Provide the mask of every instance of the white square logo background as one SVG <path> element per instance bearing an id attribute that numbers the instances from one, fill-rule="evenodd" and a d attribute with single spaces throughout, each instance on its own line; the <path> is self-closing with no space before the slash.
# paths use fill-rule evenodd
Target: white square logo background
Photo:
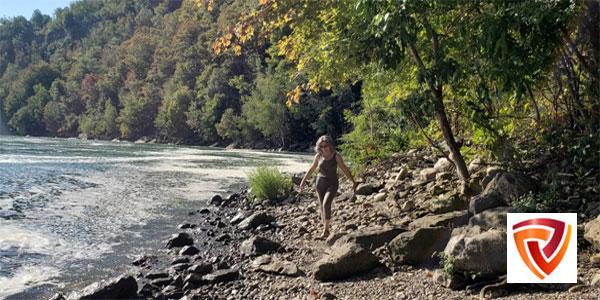
<path id="1" fill-rule="evenodd" d="M 577 213 L 507 213 L 507 283 L 577 283 Z M 522 227 L 513 232 L 513 226 L 518 223 L 526 220 L 538 218 L 554 219 L 560 221 L 565 222 L 565 232 L 558 247 L 560 249 L 565 242 L 567 225 L 571 225 L 571 234 L 569 244 L 564 256 L 556 268 L 549 275 L 542 272 L 538 267 L 538 271 L 543 275 L 548 275 L 543 279 L 538 278 L 529 268 L 522 259 L 516 246 L 513 233 L 519 231 L 525 228 L 543 228 L 552 230 L 551 237 L 554 232 L 551 228 L 539 225 Z M 525 246 L 528 257 L 534 266 L 537 267 L 531 256 L 526 246 Z M 537 240 L 540 241 L 540 248 L 543 249 L 548 242 Z M 555 252 L 550 258 L 554 258 Z"/>

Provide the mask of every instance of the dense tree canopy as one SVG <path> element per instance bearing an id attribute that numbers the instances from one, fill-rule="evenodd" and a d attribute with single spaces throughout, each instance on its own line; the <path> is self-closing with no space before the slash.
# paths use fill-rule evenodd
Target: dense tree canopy
<path id="1" fill-rule="evenodd" d="M 598 131 L 600 111 L 598 1 L 559 0 L 555 1 L 464 1 L 270 0 L 248 1 L 222 0 L 81 0 L 48 16 L 35 10 L 30 18 L 20 17 L 0 20 L 0 106 L 2 118 L 15 134 L 136 140 L 141 138 L 167 142 L 225 146 L 232 143 L 242 147 L 282 147 L 305 150 L 321 134 L 332 135 L 357 165 L 370 164 L 407 147 L 430 146 L 453 160 L 463 181 L 470 178 L 464 161 L 476 154 L 486 153 L 502 159 L 517 159 L 523 136 L 533 139 L 527 143 L 556 145 L 558 136 L 574 136 L 570 149 L 581 156 L 598 146 Z"/>
<path id="2" fill-rule="evenodd" d="M 167 142 L 226 145 L 235 142 L 238 146 L 287 147 L 303 151 L 319 133 L 340 136 L 350 127 L 345 120 L 325 121 L 315 109 L 328 108 L 343 116 L 343 111 L 359 99 L 360 90 L 353 90 L 353 101 L 343 101 L 341 106 L 327 104 L 334 96 L 327 94 L 312 95 L 320 105 L 302 113 L 289 109 L 284 105 L 290 68 L 276 67 L 284 60 L 265 45 L 253 44 L 241 55 L 215 55 L 211 47 L 218 31 L 232 24 L 236 16 L 247 8 L 247 4 L 234 1 L 221 1 L 210 11 L 198 10 L 193 1 L 117 0 L 85 0 L 75 2 L 68 8 L 56 10 L 53 18 L 35 11 L 29 20 L 21 17 L 0 20 L 0 104 L 7 123 L 14 133 L 26 135 L 74 136 L 83 135 L 90 138 L 135 140 L 142 138 Z"/>
<path id="3" fill-rule="evenodd" d="M 226 29 L 212 46 L 217 54 L 231 48 L 235 52 L 256 35 L 258 41 L 267 40 L 283 28 L 291 28 L 289 33 L 277 39 L 278 52 L 296 63 L 297 71 L 308 76 L 309 82 L 292 90 L 287 96 L 297 102 L 302 90 L 326 89 L 349 81 L 354 82 L 363 81 L 387 92 L 372 89 L 375 97 L 396 103 L 402 117 L 418 122 L 417 118 L 432 118 L 436 120 L 451 159 L 455 164 L 462 179 L 467 180 L 469 176 L 456 136 L 468 138 L 493 148 L 506 147 L 506 138 L 510 136 L 521 119 L 533 118 L 534 124 L 540 123 L 539 98 L 545 96 L 542 92 L 534 95 L 549 78 L 549 72 L 556 61 L 556 49 L 562 45 L 576 25 L 573 20 L 597 8 L 597 1 L 536 1 L 535 5 L 527 1 L 379 1 L 355 0 L 333 1 L 289 0 L 285 1 L 261 0 L 251 11 L 240 15 L 237 24 Z M 598 100 L 590 96 L 585 103 L 575 100 L 585 124 L 591 125 L 598 115 L 597 106 Z M 575 58 L 581 66 L 587 65 L 586 60 L 593 60 L 596 70 L 587 74 L 592 85 L 597 75 L 597 53 L 584 59 Z M 590 49 L 597 52 L 598 45 L 580 43 L 567 53 L 578 53 L 577 47 Z M 209 8 L 216 2 L 198 0 L 196 4 Z M 586 19 L 598 25 L 588 13 Z M 417 110 L 425 115 L 416 116 Z M 597 31 L 588 36 L 597 36 Z"/>

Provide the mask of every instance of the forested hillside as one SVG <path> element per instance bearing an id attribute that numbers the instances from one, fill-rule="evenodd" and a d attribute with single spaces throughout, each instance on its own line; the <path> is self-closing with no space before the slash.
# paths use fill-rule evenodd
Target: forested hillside
<path id="1" fill-rule="evenodd" d="M 211 46 L 219 31 L 234 22 L 236 16 L 246 9 L 243 2 L 227 0 L 210 12 L 198 9 L 192 1 L 156 0 L 86 0 L 75 2 L 65 9 L 57 9 L 53 17 L 35 11 L 28 21 L 24 16 L 0 21 L 0 102 L 4 119 L 15 134 L 23 135 L 72 137 L 81 135 L 88 138 L 137 140 L 141 138 L 169 142 L 206 145 L 218 144 L 224 146 L 234 143 L 242 147 L 283 147 L 303 151 L 316 135 L 329 134 L 338 137 L 351 128 L 343 116 L 346 109 L 357 111 L 361 84 L 346 84 L 329 90 L 304 96 L 305 105 L 288 109 L 285 105 L 285 92 L 306 80 L 295 74 L 294 66 L 269 48 L 270 43 L 253 44 L 238 55 L 231 53 L 216 56 Z"/>
<path id="2" fill-rule="evenodd" d="M 520 160 L 537 155 L 535 151 L 556 151 L 572 160 L 597 165 L 600 116 L 599 67 L 599 1 L 446 1 L 327 1 L 103 0 L 83 0 L 56 11 L 53 17 L 34 12 L 30 18 L 20 17 L 0 21 L 0 101 L 2 118 L 15 134 L 134 140 L 141 139 L 190 144 L 250 147 L 282 147 L 293 150 L 306 149 L 321 134 L 333 135 L 349 158 L 361 165 L 379 160 L 408 147 L 433 147 L 453 159 L 463 180 L 469 177 L 464 161 L 479 153 L 506 160 Z"/>

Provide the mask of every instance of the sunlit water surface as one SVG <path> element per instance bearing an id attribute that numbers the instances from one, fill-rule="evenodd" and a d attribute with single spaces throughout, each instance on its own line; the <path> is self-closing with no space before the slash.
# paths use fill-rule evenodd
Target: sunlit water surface
<path id="1" fill-rule="evenodd" d="M 142 144 L 5 136 L 0 136 L 0 299 L 44 299 L 56 292 L 67 292 L 72 289 L 84 286 L 99 279 L 117 275 L 131 267 L 131 261 L 140 254 L 158 251 L 164 246 L 164 240 L 190 212 L 204 206 L 207 199 L 216 193 L 224 195 L 236 191 L 247 182 L 246 173 L 257 165 L 266 164 L 274 165 L 284 172 L 303 172 L 309 166 L 311 158 L 309 154 L 265 152 L 152 144 Z"/>

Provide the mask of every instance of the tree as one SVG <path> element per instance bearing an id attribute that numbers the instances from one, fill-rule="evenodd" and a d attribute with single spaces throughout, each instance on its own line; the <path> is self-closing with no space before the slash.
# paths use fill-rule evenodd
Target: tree
<path id="1" fill-rule="evenodd" d="M 159 109 L 157 117 L 155 121 L 155 125 L 158 131 L 159 136 L 164 140 L 171 141 L 181 141 L 181 140 L 189 137 L 191 131 L 186 122 L 186 116 L 185 114 L 188 110 L 189 105 L 193 98 L 193 94 L 187 86 L 183 86 L 173 92 L 169 91 L 167 96 L 163 100 L 162 104 Z"/>
<path id="2" fill-rule="evenodd" d="M 398 75 L 415 70 L 415 76 L 404 84 L 404 96 L 414 93 L 429 95 L 423 100 L 431 102 L 432 112 L 450 152 L 450 158 L 456 165 L 459 177 L 464 181 L 469 180 L 469 174 L 448 118 L 449 95 L 458 103 L 476 102 L 469 98 L 469 87 L 466 83 L 479 75 L 481 84 L 503 83 L 503 88 L 514 91 L 516 83 L 525 88 L 535 80 L 526 80 L 547 66 L 551 61 L 559 30 L 566 27 L 577 11 L 577 1 L 554 1 L 531 5 L 527 2 L 497 1 L 370 1 L 363 0 L 345 1 L 290 0 L 284 1 L 260 0 L 257 6 L 240 16 L 237 23 L 229 27 L 212 45 L 217 54 L 230 49 L 240 53 L 239 47 L 254 36 L 256 31 L 259 40 L 266 40 L 278 29 L 288 25 L 292 32 L 278 40 L 278 46 L 281 54 L 296 62 L 299 72 L 309 74 L 311 80 L 303 87 L 299 87 L 287 95 L 296 102 L 303 89 L 328 88 L 347 81 L 356 82 L 379 72 L 390 72 Z M 215 1 L 196 0 L 198 5 L 211 8 Z"/>

